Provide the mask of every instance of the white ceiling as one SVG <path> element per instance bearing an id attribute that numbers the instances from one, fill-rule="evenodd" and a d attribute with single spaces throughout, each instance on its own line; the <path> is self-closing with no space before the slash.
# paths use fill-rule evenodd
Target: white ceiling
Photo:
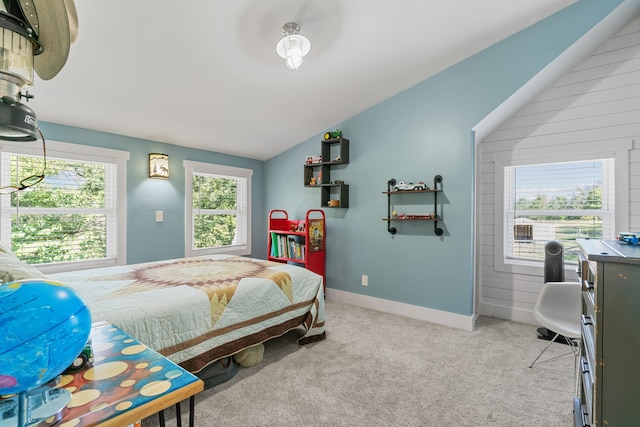
<path id="1" fill-rule="evenodd" d="M 75 0 L 79 21 L 79 32 L 64 69 L 52 80 L 42 81 L 37 77 L 31 92 L 37 97 L 28 103 L 40 120 L 264 160 L 322 132 L 463 59 L 575 2 L 573 0 L 170 0 Z M 311 50 L 300 70 L 289 71 L 274 50 L 283 24 L 292 20 L 301 26 L 300 33 L 311 40 Z"/>

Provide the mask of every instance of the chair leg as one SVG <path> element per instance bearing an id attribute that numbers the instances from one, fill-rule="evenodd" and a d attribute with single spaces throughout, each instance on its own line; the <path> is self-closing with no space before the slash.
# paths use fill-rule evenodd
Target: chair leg
<path id="1" fill-rule="evenodd" d="M 560 334 L 558 333 L 557 332 L 553 339 L 549 341 L 549 342 L 541 352 L 534 360 L 529 366 L 529 368 L 532 368 L 534 365 L 542 355 L 550 346 L 557 338 Z"/>
<path id="2" fill-rule="evenodd" d="M 567 342 L 571 348 L 573 354 L 576 358 L 576 362 L 574 365 L 574 376 L 577 375 L 577 358 L 579 354 L 579 342 L 575 345 L 571 342 L 569 338 L 563 337 Z M 554 337 L 541 352 L 529 366 L 531 369 L 545 351 L 550 347 L 553 342 L 557 342 L 556 340 L 560 335 L 558 332 Z M 539 362 L 537 363 L 544 363 L 560 359 L 569 355 L 570 354 L 566 354 L 558 356 Z"/>

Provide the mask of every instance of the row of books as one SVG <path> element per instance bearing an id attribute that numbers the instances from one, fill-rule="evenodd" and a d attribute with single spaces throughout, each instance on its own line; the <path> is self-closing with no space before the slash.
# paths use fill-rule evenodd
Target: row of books
<path id="1" fill-rule="evenodd" d="M 298 236 L 284 235 L 272 232 L 271 235 L 272 242 L 271 247 L 271 252 L 270 256 L 280 258 L 286 258 L 296 260 L 305 260 L 305 251 L 304 236 Z"/>

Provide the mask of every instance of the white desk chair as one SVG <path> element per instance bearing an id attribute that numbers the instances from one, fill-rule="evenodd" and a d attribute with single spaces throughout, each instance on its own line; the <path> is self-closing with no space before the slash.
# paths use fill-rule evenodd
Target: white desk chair
<path id="1" fill-rule="evenodd" d="M 555 357 L 538 362 L 543 353 L 561 336 L 571 339 L 579 340 L 581 337 L 581 293 L 582 289 L 579 281 L 573 282 L 546 282 L 543 287 L 533 310 L 534 318 L 544 327 L 556 333 L 554 337 L 529 366 L 531 368 L 537 363 L 543 363 L 558 359 L 567 356 L 568 354 Z M 574 343 L 568 343 L 576 360 L 579 353 L 579 346 Z"/>

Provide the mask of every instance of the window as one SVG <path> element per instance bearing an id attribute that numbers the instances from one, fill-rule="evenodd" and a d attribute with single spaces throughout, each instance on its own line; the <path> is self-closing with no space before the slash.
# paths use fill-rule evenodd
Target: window
<path id="1" fill-rule="evenodd" d="M 121 264 L 126 260 L 126 243 L 124 237 L 126 226 L 126 197 L 117 195 L 126 191 L 126 162 L 129 153 L 120 151 L 47 141 L 47 166 L 44 180 L 38 184 L 24 190 L 0 196 L 0 239 L 10 245 L 13 251 L 22 261 L 42 266 L 41 271 L 48 272 Z M 3 143 L 0 147 L 0 186 L 14 185 L 25 177 L 41 173 L 43 165 L 42 147 L 23 143 Z"/>
<path id="2" fill-rule="evenodd" d="M 577 256 L 577 247 L 574 240 L 578 237 L 600 237 L 613 240 L 619 232 L 629 230 L 629 153 L 633 146 L 633 141 L 625 139 L 606 141 L 597 140 L 575 143 L 557 143 L 550 145 L 525 145 L 511 150 L 497 151 L 491 154 L 491 160 L 494 164 L 493 223 L 493 266 L 495 271 L 536 276 L 544 276 L 544 246 L 548 240 L 557 240 L 563 243 L 564 249 L 565 273 L 569 274 L 574 267 Z"/>
<path id="3" fill-rule="evenodd" d="M 580 161 L 506 166 L 504 170 L 504 257 L 506 263 L 517 263 L 544 260 L 544 247 L 548 241 L 554 240 L 563 243 L 565 261 L 577 261 L 577 249 L 575 238 L 614 238 L 614 158 Z"/>
<path id="4" fill-rule="evenodd" d="M 184 165 L 186 169 L 186 201 L 187 235 L 185 252 L 187 256 L 217 253 L 224 253 L 242 255 L 247 255 L 251 253 L 250 237 L 250 219 L 251 182 L 252 170 L 190 161 L 185 161 Z"/>

